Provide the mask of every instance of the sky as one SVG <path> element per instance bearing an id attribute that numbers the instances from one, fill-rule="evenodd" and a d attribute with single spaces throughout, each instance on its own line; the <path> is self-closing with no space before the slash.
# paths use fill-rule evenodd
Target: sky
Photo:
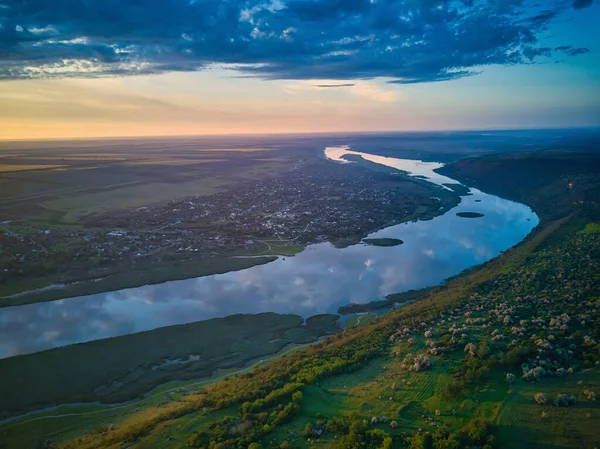
<path id="1" fill-rule="evenodd" d="M 0 139 L 84 138 L 89 137 L 269 133 L 590 127 L 600 125 L 600 2 L 596 0 L 100 0 L 0 0 Z"/>

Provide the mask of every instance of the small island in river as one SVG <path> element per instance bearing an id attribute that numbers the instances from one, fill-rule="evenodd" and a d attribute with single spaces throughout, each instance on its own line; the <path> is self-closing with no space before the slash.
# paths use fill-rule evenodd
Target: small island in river
<path id="1" fill-rule="evenodd" d="M 484 217 L 484 214 L 480 213 L 472 212 L 457 212 L 456 215 L 463 218 L 479 218 Z"/>
<path id="2" fill-rule="evenodd" d="M 368 238 L 361 240 L 365 243 L 369 245 L 385 247 L 391 247 L 400 245 L 404 243 L 402 240 L 393 238 L 372 238 L 370 239 Z"/>

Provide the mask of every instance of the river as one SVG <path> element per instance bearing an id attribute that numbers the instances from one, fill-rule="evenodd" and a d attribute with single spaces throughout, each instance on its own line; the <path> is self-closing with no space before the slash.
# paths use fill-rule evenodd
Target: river
<path id="1" fill-rule="evenodd" d="M 403 223 L 372 233 L 368 238 L 395 238 L 403 240 L 404 244 L 393 247 L 381 247 L 359 244 L 340 249 L 328 243 L 311 245 L 294 257 L 281 257 L 273 262 L 239 271 L 98 294 L 0 309 L 0 357 L 29 353 L 70 344 L 131 333 L 238 313 L 257 313 L 266 311 L 298 314 L 305 317 L 320 313 L 336 313 L 339 306 L 351 303 L 364 303 L 384 298 L 387 294 L 436 285 L 468 268 L 485 262 L 521 241 L 539 222 L 538 217 L 528 206 L 471 189 L 471 194 L 463 197 L 459 205 L 442 215 L 430 220 Z M 411 175 L 442 186 L 458 182 L 435 172 L 443 164 L 378 156 L 352 151 L 345 147 L 328 147 L 324 154 L 335 163 L 352 163 L 341 158 L 345 154 L 352 154 L 376 163 L 402 170 Z M 479 218 L 463 218 L 456 215 L 461 212 L 475 212 L 485 215 Z"/>

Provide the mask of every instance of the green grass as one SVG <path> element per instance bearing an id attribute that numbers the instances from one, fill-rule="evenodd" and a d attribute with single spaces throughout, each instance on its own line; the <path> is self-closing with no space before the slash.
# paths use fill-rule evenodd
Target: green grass
<path id="1" fill-rule="evenodd" d="M 268 241 L 263 241 L 263 243 L 267 244 L 269 248 L 265 251 L 258 254 L 260 255 L 269 256 L 293 256 L 301 252 L 305 249 L 305 245 L 285 245 L 282 241 L 278 240 L 272 240 Z"/>
<path id="2" fill-rule="evenodd" d="M 378 315 L 374 314 L 366 313 L 368 314 L 362 314 L 353 316 L 348 319 L 345 323 L 345 328 L 350 328 L 358 326 L 363 326 L 368 324 L 372 322 L 378 318 Z"/>
<path id="3" fill-rule="evenodd" d="M 557 407 L 550 405 L 542 406 L 535 403 L 532 397 L 538 392 L 544 392 L 551 401 L 559 394 L 565 394 L 577 396 L 584 386 L 598 392 L 600 388 L 600 372 L 597 368 L 563 379 L 547 379 L 539 383 L 519 383 L 511 388 L 495 421 L 499 441 L 502 447 L 526 448 L 533 447 L 547 448 L 554 447 L 591 448 L 597 446 L 600 436 L 600 431 L 597 425 L 600 419 L 600 403 L 581 400 L 574 407 Z M 548 417 L 542 418 L 542 411 L 546 411 Z"/>
<path id="4" fill-rule="evenodd" d="M 593 234 L 600 233 L 600 223 L 587 223 L 584 228 L 584 229 L 580 231 L 580 233 L 585 234 Z"/>
<path id="5" fill-rule="evenodd" d="M 76 222 L 79 215 L 96 211 L 123 208 L 133 208 L 155 203 L 159 203 L 171 200 L 174 198 L 197 195 L 206 196 L 224 190 L 225 181 L 205 177 L 195 181 L 164 183 L 160 182 L 137 185 L 119 185 L 109 190 L 112 186 L 108 186 L 106 191 L 85 193 L 71 197 L 67 196 L 56 200 L 46 201 L 45 206 L 51 210 L 64 211 L 63 221 L 67 223 Z"/>

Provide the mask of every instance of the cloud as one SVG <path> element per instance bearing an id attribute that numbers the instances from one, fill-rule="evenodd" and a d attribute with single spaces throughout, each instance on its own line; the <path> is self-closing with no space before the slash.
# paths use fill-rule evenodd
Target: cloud
<path id="1" fill-rule="evenodd" d="M 570 56 L 576 56 L 582 54 L 584 54 L 589 52 L 591 51 L 587 48 L 575 48 L 568 50 L 566 53 Z"/>
<path id="2" fill-rule="evenodd" d="M 350 87 L 355 86 L 355 84 L 353 83 L 343 83 L 339 84 L 319 84 L 315 85 L 315 87 L 320 88 L 331 88 Z"/>
<path id="3" fill-rule="evenodd" d="M 324 88 L 329 90 L 332 89 L 336 91 L 341 87 L 339 95 L 346 95 L 371 102 L 380 103 L 393 103 L 399 100 L 401 95 L 395 86 L 390 86 L 389 84 L 377 82 L 369 80 L 358 80 L 352 83 L 344 83 L 337 80 L 326 79 L 324 84 L 315 84 L 311 81 L 303 80 L 294 81 L 286 85 L 284 89 L 286 93 L 295 95 L 299 94 L 304 95 L 311 92 L 320 91 Z"/>
<path id="4" fill-rule="evenodd" d="M 573 5 L 574 8 L 577 9 L 582 9 L 591 6 L 593 0 L 574 0 Z"/>
<path id="5" fill-rule="evenodd" d="M 481 66 L 496 64 L 509 65 L 527 63 L 550 54 L 552 50 L 540 47 L 538 37 L 557 16 L 571 8 L 581 9 L 592 3 L 588 0 L 548 0 L 541 5 L 531 0 L 462 0 L 446 1 L 424 0 L 158 0 L 65 0 L 55 3 L 44 0 L 5 1 L 0 9 L 0 79 L 87 77 L 119 76 L 208 69 L 215 65 L 233 67 L 244 75 L 268 79 L 313 80 L 355 80 L 385 77 L 396 83 L 414 83 L 450 80 L 476 74 Z"/>
<path id="6" fill-rule="evenodd" d="M 554 49 L 554 51 L 558 51 L 563 52 L 570 56 L 575 56 L 583 54 L 590 52 L 591 51 L 587 48 L 574 48 L 571 46 L 559 46 Z"/>

